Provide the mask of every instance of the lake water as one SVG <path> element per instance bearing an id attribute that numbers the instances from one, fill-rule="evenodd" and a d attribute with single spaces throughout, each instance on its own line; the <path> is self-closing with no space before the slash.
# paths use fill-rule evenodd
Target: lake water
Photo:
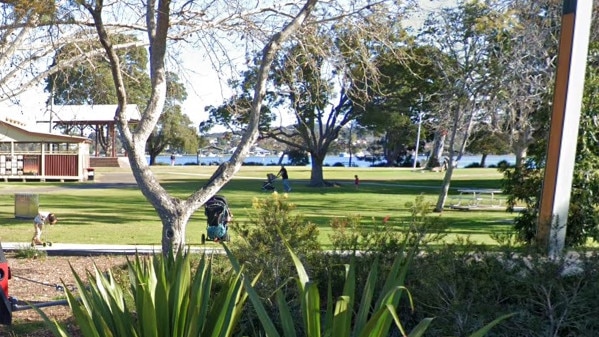
<path id="1" fill-rule="evenodd" d="M 218 164 L 228 159 L 228 156 L 216 157 L 199 157 L 195 155 L 183 155 L 175 157 L 175 165 L 203 165 Z M 250 163 L 260 163 L 264 165 L 278 165 L 279 160 L 279 156 L 250 156 L 243 162 Z M 485 163 L 487 167 L 498 163 L 504 160 L 511 164 L 515 163 L 515 155 L 488 155 Z M 349 167 L 349 156 L 340 157 L 331 155 L 326 157 L 324 162 L 325 166 L 332 166 L 339 162 Z M 479 163 L 481 159 L 481 155 L 470 155 L 461 157 L 463 158 L 458 162 L 458 168 L 462 168 L 473 163 Z M 353 157 L 352 160 L 352 165 L 360 167 L 369 167 L 372 163 L 369 161 L 363 161 Z M 161 155 L 156 158 L 156 163 L 170 165 L 170 155 Z M 287 164 L 287 160 L 283 159 L 283 164 Z M 421 161 L 426 160 L 422 156 Z"/>

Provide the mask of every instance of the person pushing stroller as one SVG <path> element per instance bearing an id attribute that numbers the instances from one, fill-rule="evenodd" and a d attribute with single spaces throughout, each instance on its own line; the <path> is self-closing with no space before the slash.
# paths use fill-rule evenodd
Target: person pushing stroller
<path id="1" fill-rule="evenodd" d="M 34 235 L 32 238 L 32 245 L 42 245 L 44 244 L 41 238 L 43 227 L 46 224 L 54 225 L 58 220 L 54 213 L 48 212 L 38 212 L 33 221 L 34 223 L 34 231 L 35 229 Z"/>
<path id="2" fill-rule="evenodd" d="M 278 177 L 280 176 L 282 180 L 283 186 L 285 192 L 290 192 L 291 190 L 291 188 L 288 179 L 289 179 L 287 170 L 286 170 L 285 166 L 282 165 L 281 168 L 278 173 L 277 176 Z"/>

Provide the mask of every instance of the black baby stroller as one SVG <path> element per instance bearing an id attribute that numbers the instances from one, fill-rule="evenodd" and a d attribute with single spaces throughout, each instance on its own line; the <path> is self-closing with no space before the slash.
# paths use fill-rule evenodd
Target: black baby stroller
<path id="1" fill-rule="evenodd" d="M 271 192 L 275 191 L 274 181 L 277 177 L 277 176 L 271 173 L 268 173 L 267 176 L 267 181 L 263 182 L 262 189 L 263 192 Z"/>
<path id="2" fill-rule="evenodd" d="M 201 239 L 202 245 L 207 241 L 229 241 L 230 239 L 228 232 L 228 223 L 232 220 L 232 215 L 225 197 L 221 195 L 215 195 L 204 204 L 205 210 L 205 214 L 207 218 L 207 235 L 202 234 Z"/>

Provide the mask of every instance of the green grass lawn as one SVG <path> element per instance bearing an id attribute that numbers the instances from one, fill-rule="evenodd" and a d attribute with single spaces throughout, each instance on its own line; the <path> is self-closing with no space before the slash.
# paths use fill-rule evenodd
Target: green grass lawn
<path id="1" fill-rule="evenodd" d="M 137 188 L 104 189 L 80 188 L 69 188 L 80 184 L 91 185 L 85 182 L 81 183 L 0 183 L 0 240 L 7 242 L 29 242 L 33 233 L 32 220 L 15 219 L 14 198 L 15 193 L 31 192 L 39 194 L 40 209 L 55 212 L 59 218 L 58 225 L 46 226 L 45 237 L 55 243 L 160 244 L 161 236 L 161 223 L 156 213 Z M 288 197 L 305 219 L 318 225 L 320 229 L 320 239 L 325 246 L 329 242 L 330 220 L 337 217 L 360 216 L 365 224 L 380 222 L 387 216 L 391 224 L 403 224 L 410 214 L 404 205 L 421 194 L 431 203 L 435 205 L 444 173 L 413 171 L 409 169 L 387 168 L 325 168 L 325 179 L 337 183 L 336 187 L 322 188 L 307 188 L 311 170 L 307 167 L 288 167 L 292 189 Z M 504 211 L 459 211 L 447 209 L 442 213 L 433 213 L 429 216 L 448 223 L 451 233 L 447 240 L 454 240 L 458 236 L 469 236 L 473 241 L 486 244 L 493 244 L 489 237 L 490 232 L 509 230 L 515 215 Z M 236 221 L 244 222 L 248 220 L 254 198 L 266 198 L 269 194 L 260 190 L 268 172 L 276 173 L 279 167 L 244 166 L 238 174 L 219 192 L 227 197 Z M 190 166 L 157 166 L 153 169 L 167 190 L 179 197 L 185 197 L 205 182 L 216 167 Z M 457 188 L 499 188 L 501 176 L 496 169 L 459 169 L 455 172 L 446 206 L 451 203 L 451 194 L 455 195 Z M 201 234 L 205 232 L 206 220 L 202 209 L 198 209 L 192 217 L 187 227 L 186 240 L 188 244 L 199 244 Z M 96 173 L 97 178 L 100 182 L 104 173 L 129 169 L 97 168 Z M 357 174 L 361 181 L 359 189 L 354 188 L 353 177 Z M 48 190 L 53 186 L 67 187 L 56 191 Z M 282 191 L 281 181 L 276 179 L 275 184 Z"/>

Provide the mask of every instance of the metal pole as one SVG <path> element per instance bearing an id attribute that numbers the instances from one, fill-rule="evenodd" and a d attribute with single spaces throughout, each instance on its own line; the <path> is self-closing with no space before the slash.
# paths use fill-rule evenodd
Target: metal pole
<path id="1" fill-rule="evenodd" d="M 67 300 L 60 300 L 56 301 L 39 303 L 35 303 L 22 305 L 14 303 L 12 305 L 12 310 L 13 312 L 18 311 L 29 310 L 35 308 L 42 308 L 46 307 L 62 305 L 64 306 L 69 304 Z"/>
<path id="2" fill-rule="evenodd" d="M 414 158 L 413 169 L 416 169 L 416 166 L 418 158 L 418 154 L 420 138 L 421 129 L 422 119 L 422 112 L 419 112 L 418 115 L 418 122 L 417 137 L 416 141 Z"/>

